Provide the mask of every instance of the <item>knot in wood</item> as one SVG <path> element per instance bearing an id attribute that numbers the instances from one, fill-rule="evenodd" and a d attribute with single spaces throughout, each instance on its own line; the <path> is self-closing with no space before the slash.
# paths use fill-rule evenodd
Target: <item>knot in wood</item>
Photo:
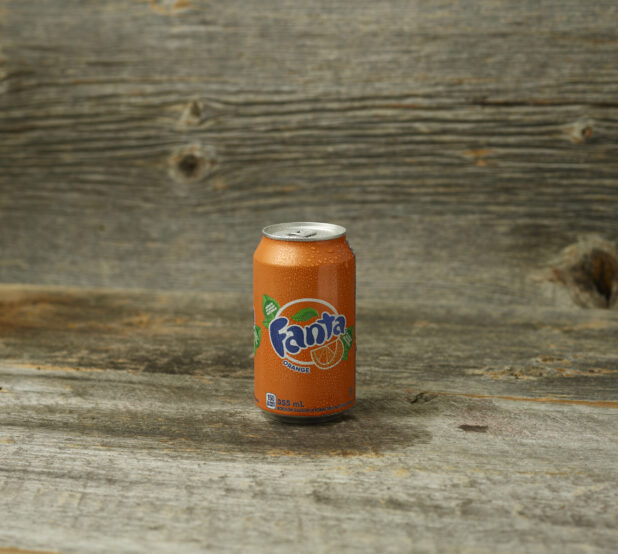
<path id="1" fill-rule="evenodd" d="M 212 147 L 197 144 L 193 144 L 175 151 L 169 158 L 169 169 L 170 175 L 177 183 L 194 183 L 202 180 L 213 173 L 217 164 L 216 150 Z"/>
<path id="2" fill-rule="evenodd" d="M 567 287 L 574 301 L 581 307 L 612 308 L 616 305 L 616 298 L 618 298 L 618 256 L 612 245 L 599 239 L 590 239 L 568 247 L 563 253 L 563 258 L 561 264 L 553 270 L 555 278 Z"/>
<path id="3" fill-rule="evenodd" d="M 608 308 L 613 294 L 617 278 L 617 262 L 615 257 L 610 253 L 601 249 L 595 248 L 589 252 L 585 253 L 579 261 L 572 269 L 573 274 L 576 282 L 580 287 L 591 290 L 595 292 L 605 299 Z"/>
<path id="4" fill-rule="evenodd" d="M 193 100 L 188 104 L 183 112 L 181 119 L 181 123 L 187 126 L 196 126 L 200 124 L 204 119 L 204 108 L 201 102 L 197 100 Z"/>
<path id="5" fill-rule="evenodd" d="M 590 120 L 578 120 L 573 124 L 566 129 L 568 135 L 572 142 L 579 144 L 582 144 L 590 141 L 593 131 L 593 122 Z"/>

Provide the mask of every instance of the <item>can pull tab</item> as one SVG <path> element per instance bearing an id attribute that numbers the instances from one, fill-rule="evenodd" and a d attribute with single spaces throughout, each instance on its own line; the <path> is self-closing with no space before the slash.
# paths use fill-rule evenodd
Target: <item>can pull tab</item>
<path id="1" fill-rule="evenodd" d="M 309 238 L 314 236 L 317 234 L 316 231 L 313 231 L 308 229 L 304 230 L 303 229 L 300 229 L 289 232 L 287 235 L 289 237 L 296 237 Z"/>

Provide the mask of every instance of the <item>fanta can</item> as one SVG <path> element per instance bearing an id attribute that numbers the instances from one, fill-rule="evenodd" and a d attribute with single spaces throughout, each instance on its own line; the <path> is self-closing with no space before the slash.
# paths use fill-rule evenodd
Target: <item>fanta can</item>
<path id="1" fill-rule="evenodd" d="M 355 257 L 347 242 L 345 228 L 333 224 L 310 222 L 294 222 L 266 226 L 253 258 L 254 336 L 254 394 L 257 407 L 286 421 L 304 423 L 319 422 L 337 417 L 355 404 Z"/>

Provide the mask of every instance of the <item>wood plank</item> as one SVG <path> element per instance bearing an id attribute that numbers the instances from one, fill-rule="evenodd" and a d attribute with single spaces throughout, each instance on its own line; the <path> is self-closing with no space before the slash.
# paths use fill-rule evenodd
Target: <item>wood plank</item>
<path id="1" fill-rule="evenodd" d="M 249 381 L 229 378 L 102 371 L 40 371 L 3 364 L 0 368 L 0 513 L 0 543 L 25 548 L 80 552 L 110 551 L 195 552 L 202 551 L 247 552 L 321 551 L 396 552 L 413 549 L 430 552 L 613 551 L 618 537 L 616 482 L 617 433 L 615 408 L 566 405 L 408 393 L 378 381 L 361 387 L 358 407 L 340 423 L 317 427 L 294 427 L 268 420 L 250 405 Z"/>
<path id="2" fill-rule="evenodd" d="M 617 453 L 618 344 L 618 149 L 618 17 L 613 1 L 519 2 L 507 8 L 498 1 L 282 2 L 175 0 L 97 3 L 69 0 L 62 4 L 0 0 L 0 281 L 21 283 L 0 286 L 0 540 L 1 550 L 204 552 L 396 552 L 414 550 L 430 552 L 612 552 L 618 540 Z M 292 219 L 330 220 L 345 224 L 358 258 L 359 404 L 340 423 L 314 428 L 285 427 L 258 414 L 251 402 L 250 259 L 263 224 Z"/>
<path id="3" fill-rule="evenodd" d="M 394 388 L 522 398 L 539 398 L 570 401 L 611 402 L 618 400 L 618 313 L 614 310 L 551 309 L 540 307 L 489 307 L 407 300 L 399 302 L 364 299 L 357 308 L 358 374 L 359 386 L 383 384 Z M 137 372 L 172 373 L 236 379 L 242 384 L 252 379 L 251 294 L 141 292 L 0 285 L 0 356 L 7 362 L 31 367 L 83 369 L 121 369 Z"/>
<path id="4" fill-rule="evenodd" d="M 250 258 L 264 224 L 292 219 L 331 220 L 346 225 L 359 258 L 359 293 L 406 294 L 413 290 L 436 299 L 463 294 L 469 301 L 569 305 L 570 296 L 547 291 L 531 278 L 570 245 L 597 235 L 614 249 L 618 240 L 618 118 L 617 89 L 618 21 L 613 1 L 520 2 L 507 10 L 496 0 L 477 2 L 337 2 L 180 2 L 92 3 L 72 0 L 62 8 L 7 0 L 0 15 L 0 279 L 5 282 L 241 292 L 249 286 Z"/>
<path id="5" fill-rule="evenodd" d="M 37 551 L 20 549 L 16 548 L 9 547 L 5 548 L 0 547 L 0 554 L 57 554 L 57 552 L 51 552 L 47 551 L 45 552 L 38 550 Z"/>

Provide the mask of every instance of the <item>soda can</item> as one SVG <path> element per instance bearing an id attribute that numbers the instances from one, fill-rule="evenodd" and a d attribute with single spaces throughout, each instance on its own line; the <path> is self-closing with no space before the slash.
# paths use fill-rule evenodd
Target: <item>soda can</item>
<path id="1" fill-rule="evenodd" d="M 347 242 L 345 228 L 334 224 L 311 222 L 294 222 L 266 226 L 253 258 L 254 336 L 254 400 L 260 409 L 288 422 L 309 423 L 335 419 L 355 404 L 355 257 Z"/>

